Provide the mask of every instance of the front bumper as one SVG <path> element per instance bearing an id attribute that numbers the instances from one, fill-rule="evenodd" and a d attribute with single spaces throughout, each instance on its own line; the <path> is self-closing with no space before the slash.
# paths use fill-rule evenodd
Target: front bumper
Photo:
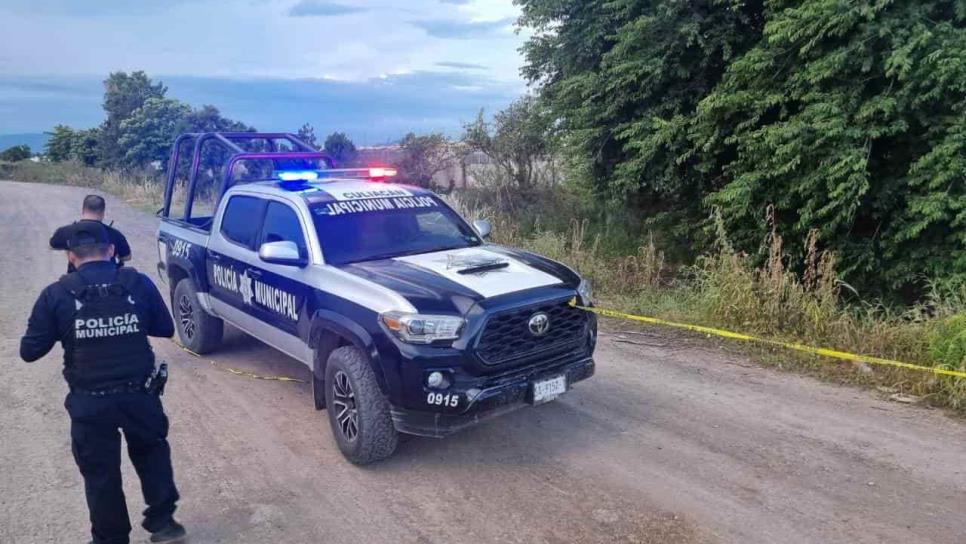
<path id="1" fill-rule="evenodd" d="M 575 360 L 571 358 L 566 362 L 519 369 L 515 372 L 498 376 L 482 377 L 472 382 L 458 382 L 444 392 L 449 395 L 455 395 L 463 404 L 458 412 L 432 412 L 393 407 L 391 412 L 394 425 L 399 432 L 430 437 L 443 437 L 487 419 L 501 415 L 532 403 L 532 384 L 540 380 L 565 375 L 568 392 L 575 383 L 593 376 L 595 369 L 595 364 L 591 356 L 587 356 Z"/>

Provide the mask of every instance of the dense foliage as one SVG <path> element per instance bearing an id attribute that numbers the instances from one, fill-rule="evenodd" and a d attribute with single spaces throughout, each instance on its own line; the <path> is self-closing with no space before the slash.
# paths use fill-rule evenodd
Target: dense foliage
<path id="1" fill-rule="evenodd" d="M 524 10 L 520 24 L 535 31 L 524 48 L 527 61 L 524 72 L 560 123 L 572 171 L 599 194 L 671 219 L 683 241 L 703 244 L 711 209 L 716 206 L 737 248 L 759 253 L 766 238 L 766 209 L 773 205 L 775 222 L 790 247 L 804 248 L 809 231 L 816 230 L 820 246 L 836 253 L 845 279 L 866 293 L 902 288 L 914 294 L 927 278 L 966 274 L 966 2 L 950 0 L 695 0 L 517 0 Z"/>
<path id="2" fill-rule="evenodd" d="M 237 131 L 250 131 L 254 129 L 242 123 L 223 117 L 217 108 L 207 105 L 194 109 L 182 102 L 166 97 L 167 89 L 162 83 L 153 81 L 143 71 L 129 73 L 119 72 L 110 74 L 104 83 L 105 91 L 103 103 L 106 119 L 99 127 L 77 130 L 64 125 L 56 125 L 50 133 L 45 152 L 47 159 L 56 162 L 72 160 L 88 166 L 98 166 L 111 169 L 143 168 L 153 166 L 163 167 L 169 156 L 171 146 L 176 136 L 184 132 Z M 219 163 L 215 156 L 204 162 L 208 166 Z"/>
<path id="3" fill-rule="evenodd" d="M 538 181 L 540 166 L 552 156 L 553 136 L 553 122 L 543 106 L 534 96 L 526 95 L 511 103 L 506 109 L 495 114 L 492 123 L 486 121 L 482 109 L 474 121 L 464 126 L 463 142 L 472 150 L 482 152 L 511 180 L 521 189 L 530 189 Z"/>
<path id="4" fill-rule="evenodd" d="M 424 187 L 434 187 L 433 176 L 453 166 L 455 159 L 453 148 L 445 137 L 439 133 L 424 135 L 417 135 L 413 133 L 407 133 L 399 143 L 399 155 L 391 162 L 399 170 L 397 179 L 401 182 Z"/>
<path id="5" fill-rule="evenodd" d="M 337 167 L 351 167 L 357 156 L 357 151 L 356 147 L 350 138 L 344 132 L 334 132 L 326 137 L 323 148 L 326 152 L 334 161 Z"/>
<path id="6" fill-rule="evenodd" d="M 16 145 L 8 148 L 0 152 L 0 161 L 16 162 L 28 159 L 32 154 L 29 145 Z"/>

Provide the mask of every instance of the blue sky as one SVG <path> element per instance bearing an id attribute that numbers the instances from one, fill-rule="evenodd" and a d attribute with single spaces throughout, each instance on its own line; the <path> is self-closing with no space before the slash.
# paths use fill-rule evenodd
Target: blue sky
<path id="1" fill-rule="evenodd" d="M 409 131 L 457 133 L 462 122 L 470 120 L 479 108 L 496 110 L 527 90 L 518 73 L 522 60 L 517 50 L 526 36 L 514 32 L 513 23 L 519 12 L 510 0 L 219 0 L 2 0 L 0 13 L 4 28 L 0 35 L 0 134 L 40 132 L 59 122 L 82 128 L 100 123 L 101 80 L 111 71 L 142 69 L 169 86 L 169 95 L 197 106 L 210 102 L 228 115 L 264 130 L 295 130 L 304 122 L 312 123 L 320 134 L 343 129 L 361 143 L 385 143 Z"/>

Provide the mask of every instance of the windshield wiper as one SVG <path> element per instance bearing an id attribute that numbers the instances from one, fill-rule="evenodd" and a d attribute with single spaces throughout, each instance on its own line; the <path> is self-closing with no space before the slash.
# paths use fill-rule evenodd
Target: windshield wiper
<path id="1" fill-rule="evenodd" d="M 457 274 L 472 274 L 505 268 L 509 266 L 509 262 L 505 261 L 500 261 L 498 262 L 492 262 L 457 270 Z"/>

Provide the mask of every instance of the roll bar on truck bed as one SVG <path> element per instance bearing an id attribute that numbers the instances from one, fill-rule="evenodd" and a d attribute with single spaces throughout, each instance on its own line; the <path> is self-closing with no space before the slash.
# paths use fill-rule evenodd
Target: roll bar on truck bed
<path id="1" fill-rule="evenodd" d="M 326 169 L 334 168 L 334 162 L 328 154 L 318 151 L 291 133 L 224 132 L 182 133 L 174 142 L 169 160 L 163 207 L 158 213 L 161 217 L 177 221 L 189 222 L 197 189 L 197 183 L 205 144 L 210 142 L 230 154 L 223 170 L 223 176 L 218 190 L 216 203 L 233 184 L 232 180 L 235 167 L 239 162 L 257 160 L 270 160 L 276 168 L 279 161 L 292 160 L 316 161 L 324 164 Z M 182 217 L 170 217 L 172 199 L 175 188 L 182 145 L 193 139 L 192 158 L 187 183 L 185 204 Z M 279 149 L 282 143 L 287 149 Z M 259 149 L 252 151 L 244 147 Z"/>

